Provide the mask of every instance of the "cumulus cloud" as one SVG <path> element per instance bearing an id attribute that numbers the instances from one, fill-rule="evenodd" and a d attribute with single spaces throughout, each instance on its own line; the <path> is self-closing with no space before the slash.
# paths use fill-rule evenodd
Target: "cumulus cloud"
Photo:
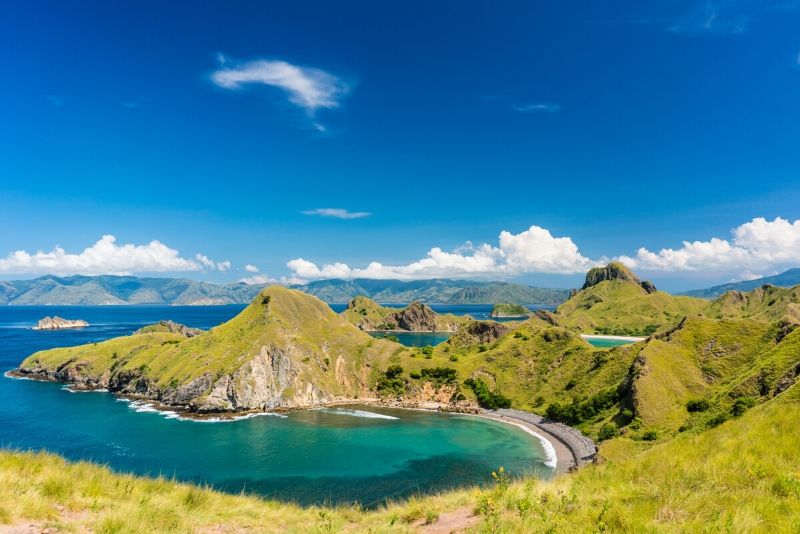
<path id="1" fill-rule="evenodd" d="M 259 84 L 279 88 L 287 94 L 289 101 L 312 114 L 319 108 L 336 108 L 342 98 L 347 95 L 350 89 L 347 84 L 335 76 L 320 69 L 298 66 L 281 60 L 258 60 L 246 62 L 234 62 L 220 55 L 220 68 L 211 75 L 212 82 L 221 88 L 234 90 L 248 84 Z"/>
<path id="2" fill-rule="evenodd" d="M 280 282 L 278 280 L 265 275 L 253 275 L 255 276 L 246 277 L 239 280 L 239 282 L 244 283 L 250 285 L 267 285 L 276 284 Z"/>
<path id="3" fill-rule="evenodd" d="M 245 271 L 252 273 L 257 273 L 259 272 L 259 268 L 251 264 L 248 264 L 244 266 Z"/>
<path id="4" fill-rule="evenodd" d="M 412 280 L 444 277 L 455 278 L 484 277 L 509 277 L 531 272 L 546 273 L 575 273 L 584 271 L 596 263 L 580 254 L 578 248 L 569 237 L 555 237 L 546 229 L 532 225 L 528 230 L 515 234 L 505 231 L 500 232 L 497 247 L 488 244 L 463 246 L 452 252 L 447 252 L 438 247 L 432 248 L 423 259 L 404 265 L 384 265 L 378 262 L 373 262 L 363 268 L 355 268 L 340 262 L 318 265 L 301 257 L 288 261 L 287 266 L 296 276 L 304 279 L 359 278 Z"/>
<path id="5" fill-rule="evenodd" d="M 793 222 L 779 217 L 771 221 L 761 218 L 756 218 L 733 229 L 731 239 L 713 237 L 706 241 L 684 241 L 681 247 L 676 249 L 666 248 L 653 252 L 644 247 L 639 249 L 634 256 L 620 256 L 618 260 L 635 269 L 659 271 L 679 271 L 738 272 L 742 277 L 751 272 L 783 266 L 800 264 L 800 219 Z"/>
<path id="6" fill-rule="evenodd" d="M 119 245 L 113 235 L 104 235 L 94 244 L 78 253 L 68 253 L 59 245 L 49 252 L 38 251 L 32 254 L 22 249 L 11 253 L 5 258 L 0 259 L 0 273 L 25 274 L 57 274 L 61 275 L 76 274 L 96 275 L 101 274 L 130 274 L 140 272 L 170 272 L 197 271 L 207 267 L 225 271 L 230 267 L 230 262 L 215 263 L 205 256 L 198 254 L 194 260 L 181 257 L 178 251 L 167 246 L 156 240 L 144 245 L 125 244 Z"/>
<path id="7" fill-rule="evenodd" d="M 316 209 L 302 211 L 303 214 L 342 219 L 354 219 L 367 217 L 371 215 L 371 212 L 351 212 L 346 209 L 336 208 L 320 208 Z"/>
<path id="8" fill-rule="evenodd" d="M 215 262 L 206 256 L 199 253 L 195 255 L 195 260 L 204 267 L 211 270 L 217 270 L 221 272 L 224 272 L 230 269 L 231 265 L 230 261 Z"/>

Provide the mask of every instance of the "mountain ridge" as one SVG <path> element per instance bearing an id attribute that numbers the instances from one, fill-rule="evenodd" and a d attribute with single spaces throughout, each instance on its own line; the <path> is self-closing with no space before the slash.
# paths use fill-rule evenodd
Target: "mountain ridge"
<path id="1" fill-rule="evenodd" d="M 48 275 L 28 280 L 0 281 L 0 305 L 216 305 L 249 303 L 264 286 L 237 282 L 225 284 L 197 281 L 189 279 L 106 275 L 94 276 L 75 275 L 66 277 Z M 514 283 L 440 279 L 411 281 L 358 279 L 350 280 L 333 279 L 316 281 L 290 287 L 315 296 L 330 304 L 344 304 L 358 296 L 366 296 L 378 302 L 389 304 L 406 304 L 417 300 L 427 304 L 483 304 L 512 303 L 554 307 L 566 299 L 569 292 L 565 289 L 538 288 Z"/>
<path id="2" fill-rule="evenodd" d="M 714 298 L 720 296 L 729 291 L 748 291 L 759 288 L 764 285 L 772 285 L 782 287 L 789 287 L 800 285 L 800 268 L 793 268 L 775 275 L 738 282 L 733 282 L 714 286 L 707 288 L 686 291 L 678 293 L 678 295 L 699 297 L 702 298 Z"/>

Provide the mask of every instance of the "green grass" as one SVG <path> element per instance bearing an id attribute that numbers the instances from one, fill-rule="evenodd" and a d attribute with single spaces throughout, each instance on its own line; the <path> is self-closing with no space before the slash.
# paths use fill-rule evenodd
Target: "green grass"
<path id="1" fill-rule="evenodd" d="M 658 291 L 648 294 L 639 284 L 626 280 L 606 280 L 581 291 L 557 308 L 556 314 L 563 323 L 578 329 L 584 333 L 624 335 L 649 335 L 657 330 L 675 325 L 685 316 L 705 312 L 709 305 L 708 301 L 690 297 L 674 296 L 662 291 Z"/>

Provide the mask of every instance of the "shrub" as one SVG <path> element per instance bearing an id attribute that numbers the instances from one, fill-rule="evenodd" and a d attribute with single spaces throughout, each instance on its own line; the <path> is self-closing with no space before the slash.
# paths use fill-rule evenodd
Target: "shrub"
<path id="1" fill-rule="evenodd" d="M 723 413 L 716 416 L 707 422 L 707 426 L 710 427 L 715 427 L 725 422 L 729 419 L 728 415 Z"/>
<path id="2" fill-rule="evenodd" d="M 710 406 L 707 400 L 703 399 L 691 399 L 686 404 L 686 408 L 688 412 L 704 412 L 708 410 Z"/>
<path id="3" fill-rule="evenodd" d="M 417 371 L 411 371 L 410 374 L 410 378 L 415 379 L 419 379 L 421 378 L 421 374 Z"/>
<path id="4" fill-rule="evenodd" d="M 399 338 L 397 336 L 393 335 L 387 335 L 383 338 L 385 339 L 394 342 L 399 342 Z"/>
<path id="5" fill-rule="evenodd" d="M 426 347 L 422 347 L 421 352 L 425 355 L 431 355 L 433 352 L 433 347 L 431 346 L 424 346 Z"/>
<path id="6" fill-rule="evenodd" d="M 451 368 L 444 368 L 438 367 L 436 368 L 425 368 L 420 371 L 421 377 L 430 380 L 438 387 L 444 384 L 453 383 L 457 380 L 457 373 L 455 369 Z"/>
<path id="7" fill-rule="evenodd" d="M 598 434 L 599 441 L 604 441 L 618 436 L 619 432 L 616 426 L 610 423 L 605 423 L 601 428 Z"/>
<path id="8" fill-rule="evenodd" d="M 487 409 L 511 408 L 511 400 L 507 398 L 497 391 L 491 392 L 486 384 L 481 379 L 473 378 L 469 378 L 463 383 L 472 389 L 476 396 L 480 406 Z"/>
<path id="9" fill-rule="evenodd" d="M 655 441 L 658 437 L 658 432 L 655 430 L 651 429 L 646 431 L 642 434 L 642 439 L 646 441 Z"/>
<path id="10" fill-rule="evenodd" d="M 403 368 L 398 365 L 392 365 L 387 368 L 385 374 L 386 378 L 392 379 L 400 376 L 403 372 Z"/>
<path id="11" fill-rule="evenodd" d="M 545 414 L 549 419 L 571 425 L 577 425 L 593 418 L 603 411 L 608 409 L 615 405 L 618 401 L 620 396 L 617 389 L 613 388 L 599 393 L 589 399 L 580 402 L 575 398 L 571 404 L 563 404 L 556 402 L 549 405 L 546 410 Z"/>
<path id="12" fill-rule="evenodd" d="M 742 415 L 749 409 L 753 407 L 756 403 L 755 399 L 748 397 L 739 397 L 734 403 L 731 409 L 731 413 L 734 417 L 738 417 Z"/>

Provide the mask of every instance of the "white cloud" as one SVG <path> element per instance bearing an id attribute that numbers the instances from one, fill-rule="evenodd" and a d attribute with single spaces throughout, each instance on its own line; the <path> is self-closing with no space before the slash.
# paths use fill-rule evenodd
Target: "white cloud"
<path id="1" fill-rule="evenodd" d="M 800 263 L 800 219 L 793 222 L 779 217 L 770 221 L 760 217 L 732 229 L 732 240 L 714 237 L 706 241 L 684 241 L 683 246 L 677 249 L 666 248 L 653 252 L 645 248 L 640 248 L 634 257 L 622 256 L 618 260 L 635 269 L 661 271 L 699 271 L 723 273 L 739 273 L 740 278 L 745 276 L 750 272 Z"/>
<path id="2" fill-rule="evenodd" d="M 278 88 L 287 93 L 289 101 L 312 114 L 319 108 L 335 108 L 350 89 L 347 84 L 335 76 L 320 69 L 299 66 L 278 60 L 258 60 L 231 64 L 231 60 L 223 56 L 219 56 L 221 68 L 214 72 L 211 76 L 212 81 L 220 87 L 233 90 L 241 88 L 244 84 L 260 84 Z"/>
<path id="3" fill-rule="evenodd" d="M 423 259 L 404 265 L 384 265 L 378 262 L 373 262 L 363 268 L 353 268 L 341 262 L 326 264 L 321 267 L 303 258 L 297 258 L 287 262 L 287 267 L 297 276 L 305 279 L 358 278 L 412 280 L 444 277 L 455 278 L 484 277 L 509 277 L 531 272 L 546 273 L 575 273 L 584 271 L 596 263 L 580 254 L 577 247 L 569 237 L 555 237 L 546 229 L 532 225 L 528 230 L 515 235 L 507 231 L 500 232 L 498 247 L 485 244 L 478 246 L 461 247 L 453 252 L 447 252 L 438 247 L 432 248 Z"/>
<path id="4" fill-rule="evenodd" d="M 251 264 L 248 264 L 244 266 L 245 271 L 252 273 L 257 273 L 259 272 L 259 268 Z"/>
<path id="5" fill-rule="evenodd" d="M 351 212 L 345 209 L 337 208 L 317 208 L 319 209 L 307 210 L 301 212 L 306 215 L 313 215 L 343 219 L 354 219 L 367 217 L 372 214 L 369 212 Z"/>
<path id="6" fill-rule="evenodd" d="M 144 245 L 125 244 L 119 245 L 113 235 L 105 235 L 95 243 L 79 253 L 68 253 L 61 247 L 57 246 L 50 252 L 39 251 L 34 253 L 20 250 L 11 253 L 5 258 L 0 259 L 0 273 L 27 274 L 85 274 L 89 275 L 104 274 L 130 274 L 140 272 L 180 272 L 201 270 L 205 267 L 225 270 L 230 267 L 230 262 L 215 263 L 205 256 L 198 254 L 196 259 L 187 259 L 180 256 L 179 252 L 156 240 Z"/>
<path id="7" fill-rule="evenodd" d="M 560 111 L 561 107 L 559 104 L 549 103 L 531 103 L 533 104 L 512 105 L 512 109 L 519 112 L 528 113 L 534 113 L 538 112 L 553 113 Z"/>
<path id="8" fill-rule="evenodd" d="M 268 285 L 275 284 L 279 283 L 278 280 L 265 275 L 253 275 L 255 276 L 245 277 L 238 281 L 249 285 Z"/>
<path id="9" fill-rule="evenodd" d="M 211 270 L 217 270 L 221 272 L 224 272 L 230 269 L 231 265 L 230 261 L 215 262 L 206 256 L 199 253 L 195 255 L 195 260 L 204 267 Z"/>

